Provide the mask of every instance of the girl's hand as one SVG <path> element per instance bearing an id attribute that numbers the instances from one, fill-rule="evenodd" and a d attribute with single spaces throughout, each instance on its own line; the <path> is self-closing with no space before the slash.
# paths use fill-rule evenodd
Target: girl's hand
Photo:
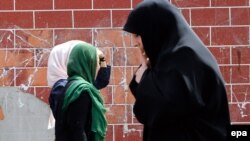
<path id="1" fill-rule="evenodd" d="M 97 55 L 99 60 L 98 60 L 100 67 L 107 67 L 107 65 L 105 57 L 102 51 L 98 49 L 97 50 Z"/>

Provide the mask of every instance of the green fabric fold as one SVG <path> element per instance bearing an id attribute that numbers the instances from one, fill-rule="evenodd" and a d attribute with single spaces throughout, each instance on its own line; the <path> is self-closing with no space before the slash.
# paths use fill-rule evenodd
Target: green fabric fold
<path id="1" fill-rule="evenodd" d="M 69 81 L 73 81 L 66 91 L 65 94 L 62 110 L 66 111 L 69 105 L 77 99 L 83 92 L 87 92 L 90 96 L 92 101 L 92 107 L 91 112 L 92 116 L 91 131 L 95 132 L 95 141 L 104 141 L 107 129 L 107 122 L 105 116 L 106 109 L 105 109 L 103 100 L 101 95 L 100 94 L 99 90 L 97 90 L 93 84 L 95 78 L 97 62 L 97 55 L 96 48 L 93 46 L 87 43 L 78 43 L 72 50 L 70 54 L 69 59 L 67 66 L 68 79 Z"/>

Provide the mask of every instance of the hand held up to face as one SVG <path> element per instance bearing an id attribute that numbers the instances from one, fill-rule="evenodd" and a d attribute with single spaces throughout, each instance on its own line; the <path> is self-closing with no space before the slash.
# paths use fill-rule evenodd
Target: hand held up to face
<path id="1" fill-rule="evenodd" d="M 111 67 L 108 65 L 107 65 L 104 54 L 103 53 L 101 50 L 97 49 L 97 64 L 96 75 L 95 79 L 94 86 L 96 86 L 97 89 L 101 89 L 107 86 L 109 82 L 110 77 Z"/>
<path id="2" fill-rule="evenodd" d="M 97 49 L 97 61 L 98 63 L 97 64 L 101 67 L 107 67 L 107 65 L 106 61 L 105 56 L 101 50 Z"/>

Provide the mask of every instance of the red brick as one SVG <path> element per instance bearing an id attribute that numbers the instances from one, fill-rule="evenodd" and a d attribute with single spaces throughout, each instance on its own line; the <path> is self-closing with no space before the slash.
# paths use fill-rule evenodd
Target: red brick
<path id="1" fill-rule="evenodd" d="M 133 96 L 131 91 L 130 90 L 129 88 L 128 90 L 128 95 L 126 103 L 129 104 L 134 104 L 135 102 L 135 100 L 134 96 Z M 130 79 L 128 85 L 129 85 L 129 84 L 131 80 Z M 129 87 L 129 86 L 128 86 L 128 87 Z"/>
<path id="2" fill-rule="evenodd" d="M 250 99 L 250 85 L 233 85 L 232 90 L 232 94 L 233 102 L 248 102 Z"/>
<path id="3" fill-rule="evenodd" d="M 231 104 L 229 106 L 230 110 L 231 122 L 249 122 L 250 120 L 250 104 L 246 102 L 245 103 Z"/>
<path id="4" fill-rule="evenodd" d="M 1 30 L 0 31 L 0 40 L 1 40 L 0 44 L 0 48 L 14 48 L 14 33 L 13 31 Z"/>
<path id="5" fill-rule="evenodd" d="M 178 7 L 208 7 L 210 4 L 210 0 L 172 0 L 172 3 Z"/>
<path id="6" fill-rule="evenodd" d="M 212 41 L 212 45 L 248 45 L 249 43 L 249 28 L 247 27 L 214 27 L 214 28 L 212 27 L 211 31 Z"/>
<path id="7" fill-rule="evenodd" d="M 210 47 L 207 49 L 209 49 L 216 59 L 218 64 L 230 64 L 230 48 L 224 47 Z"/>
<path id="8" fill-rule="evenodd" d="M 233 86 L 229 85 L 225 85 L 227 94 L 228 102 L 232 102 L 231 99 L 232 95 L 231 88 Z"/>
<path id="9" fill-rule="evenodd" d="M 250 77 L 249 72 L 249 66 L 244 66 L 238 65 L 240 66 L 233 66 L 232 69 L 232 77 L 231 75 L 232 79 L 232 83 L 249 83 L 249 75 Z"/>
<path id="10" fill-rule="evenodd" d="M 33 28 L 33 13 L 31 12 L 0 12 L 0 28 Z"/>
<path id="11" fill-rule="evenodd" d="M 107 65 L 111 65 L 113 63 L 112 60 L 112 48 L 110 47 L 98 47 L 98 49 L 102 51 L 105 56 L 105 59 L 107 63 Z"/>
<path id="12" fill-rule="evenodd" d="M 47 67 L 48 65 L 48 60 L 50 52 L 50 49 L 37 49 L 35 50 L 36 56 L 36 60 L 35 64 L 36 62 L 35 66 L 38 67 Z"/>
<path id="13" fill-rule="evenodd" d="M 189 25 L 191 24 L 190 21 L 190 9 L 181 9 L 181 12 L 185 19 Z"/>
<path id="14" fill-rule="evenodd" d="M 38 28 L 71 28 L 72 26 L 72 12 L 70 11 L 48 11 L 44 12 L 35 12 L 35 27 Z"/>
<path id="15" fill-rule="evenodd" d="M 70 0 L 72 1 L 66 0 L 55 0 L 55 9 L 90 9 L 92 7 L 91 0 L 72 0 L 74 1 Z"/>
<path id="16" fill-rule="evenodd" d="M 92 31 L 87 29 L 66 29 L 64 30 L 55 30 L 55 45 L 66 42 L 66 41 L 73 40 L 80 40 L 90 43 L 92 43 Z"/>
<path id="17" fill-rule="evenodd" d="M 131 38 L 130 34 L 127 33 L 121 30 L 109 29 L 102 29 L 100 30 L 96 30 L 94 33 L 94 41 L 96 46 L 99 47 L 130 47 L 131 45 Z"/>
<path id="18" fill-rule="evenodd" d="M 139 3 L 143 1 L 144 0 L 132 0 L 132 6 L 133 8 L 137 6 Z"/>
<path id="19" fill-rule="evenodd" d="M 249 25 L 250 23 L 250 8 L 232 8 L 231 11 L 231 21 L 232 19 L 231 24 L 234 25 Z"/>
<path id="20" fill-rule="evenodd" d="M 220 70 L 221 72 L 225 82 L 227 83 L 231 83 L 232 79 L 231 81 L 232 77 L 231 79 L 231 66 L 220 66 Z"/>
<path id="21" fill-rule="evenodd" d="M 193 29 L 196 34 L 197 34 L 204 44 L 208 46 L 209 44 L 210 46 L 210 29 L 206 27 L 194 27 Z"/>
<path id="22" fill-rule="evenodd" d="M 32 50 L 14 49 L 16 50 L 0 50 L 0 67 L 29 67 L 34 66 L 34 51 Z"/>
<path id="23" fill-rule="evenodd" d="M 248 6 L 249 5 L 249 1 L 247 0 L 211 0 L 211 6 Z"/>
<path id="24" fill-rule="evenodd" d="M 95 9 L 101 9 L 116 8 L 130 8 L 131 6 L 131 0 L 93 0 L 93 4 Z"/>
<path id="25" fill-rule="evenodd" d="M 111 18 L 110 11 L 104 10 L 100 10 L 96 11 L 94 10 L 92 11 L 74 11 L 74 19 L 75 27 L 110 27 L 111 25 Z"/>
<path id="26" fill-rule="evenodd" d="M 112 92 L 113 94 L 112 90 L 112 86 L 108 86 L 100 90 L 101 94 L 103 97 L 104 103 L 107 104 L 112 104 Z"/>
<path id="27" fill-rule="evenodd" d="M 203 9 L 193 9 L 191 10 L 192 24 L 194 26 L 203 26 L 220 25 L 229 25 L 229 9 L 227 8 L 216 8 L 210 9 L 212 8 L 207 9 L 201 8 Z"/>
<path id="28" fill-rule="evenodd" d="M 111 26 L 116 27 L 123 27 L 126 22 L 128 15 L 130 12 L 130 10 L 113 10 L 112 13 L 112 21 L 113 25 Z"/>
<path id="29" fill-rule="evenodd" d="M 46 9 L 44 10 L 52 9 L 53 7 L 53 0 L 44 0 L 40 1 L 28 0 L 15 0 L 15 6 L 16 10 L 42 10 Z"/>
<path id="30" fill-rule="evenodd" d="M 53 31 L 51 30 L 20 30 L 16 31 L 16 47 L 19 48 L 48 48 L 53 46 Z"/>
<path id="31" fill-rule="evenodd" d="M 131 48 L 126 48 L 126 52 L 125 57 L 126 55 L 127 60 L 126 62 L 128 66 L 135 66 L 140 65 L 142 61 L 141 52 L 139 48 L 133 47 Z"/>
<path id="32" fill-rule="evenodd" d="M 250 64 L 250 56 L 249 58 L 250 54 L 250 48 L 248 47 L 234 47 L 236 48 L 232 48 L 232 63 L 235 64 Z"/>
<path id="33" fill-rule="evenodd" d="M 14 70 L 12 69 L 10 69 L 6 67 L 7 68 L 1 69 L 0 70 L 0 86 L 13 86 L 14 84 Z"/>
<path id="34" fill-rule="evenodd" d="M 48 104 L 48 99 L 50 94 L 51 88 L 47 87 L 37 87 L 35 88 L 36 92 L 36 97 L 43 101 L 44 102 Z"/>
<path id="35" fill-rule="evenodd" d="M 127 123 L 131 123 L 132 119 L 131 121 L 132 114 L 131 109 L 127 108 L 127 110 L 125 105 L 107 105 L 106 108 L 107 106 L 107 111 L 106 116 L 109 124 L 114 124 Z"/>
<path id="36" fill-rule="evenodd" d="M 114 135 L 115 137 L 115 141 L 138 141 L 142 140 L 142 134 L 143 136 L 142 130 L 143 132 L 143 126 L 141 125 L 131 125 L 125 124 L 127 125 L 116 125 L 114 126 L 115 130 L 113 131 L 115 131 Z"/>
<path id="37" fill-rule="evenodd" d="M 115 48 L 113 51 L 113 59 L 114 57 L 113 61 L 113 65 L 116 66 L 125 66 L 127 61 L 127 57 L 125 48 Z"/>
<path id="38" fill-rule="evenodd" d="M 130 91 L 128 86 L 122 86 L 118 85 L 120 86 L 114 86 L 113 96 L 114 100 L 114 104 L 132 104 L 136 101 L 135 100 L 133 96 Z"/>
<path id="39" fill-rule="evenodd" d="M 32 86 L 47 86 L 47 78 L 46 80 L 47 73 L 47 69 L 45 68 L 34 68 L 36 69 L 30 68 L 32 69 L 17 69 L 16 74 L 17 78 L 16 79 L 16 85 L 19 86 L 23 86 L 27 87 Z"/>
<path id="40" fill-rule="evenodd" d="M 107 132 L 105 139 L 105 141 L 113 141 L 113 134 L 114 136 L 113 129 L 113 125 L 108 125 Z"/>
<path id="41" fill-rule="evenodd" d="M 129 83 L 132 77 L 132 68 L 130 67 L 113 67 L 112 70 L 111 74 L 110 83 L 108 84 L 113 85 L 124 85 Z"/>
<path id="42" fill-rule="evenodd" d="M 15 1 L 11 0 L 1 0 L 0 3 L 0 10 L 13 10 L 14 9 L 14 5 L 13 2 Z"/>
<path id="43" fill-rule="evenodd" d="M 113 65 L 116 66 L 136 66 L 140 64 L 141 63 L 141 59 L 140 50 L 137 48 L 115 48 L 113 51 Z"/>

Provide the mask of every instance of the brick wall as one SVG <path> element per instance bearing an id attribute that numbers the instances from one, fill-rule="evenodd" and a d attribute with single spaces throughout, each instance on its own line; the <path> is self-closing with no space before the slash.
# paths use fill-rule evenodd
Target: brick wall
<path id="1" fill-rule="evenodd" d="M 134 100 L 127 86 L 133 74 L 134 70 L 141 60 L 138 55 L 139 50 L 131 46 L 132 42 L 130 36 L 121 30 L 129 12 L 140 0 L 37 0 L 0 0 L 0 85 L 18 87 L 24 91 L 34 95 L 46 103 L 50 91 L 46 81 L 47 60 L 50 51 L 53 46 L 72 39 L 84 40 L 93 44 L 105 52 L 109 64 L 113 66 L 110 85 L 102 91 L 108 111 L 107 116 L 109 123 L 107 141 L 132 141 L 139 140 L 142 135 L 142 127 L 135 118 L 132 112 L 132 107 Z M 179 7 L 188 22 L 197 34 L 215 56 L 219 64 L 226 83 L 232 123 L 250 123 L 250 45 L 250 0 L 172 0 L 172 3 Z"/>

